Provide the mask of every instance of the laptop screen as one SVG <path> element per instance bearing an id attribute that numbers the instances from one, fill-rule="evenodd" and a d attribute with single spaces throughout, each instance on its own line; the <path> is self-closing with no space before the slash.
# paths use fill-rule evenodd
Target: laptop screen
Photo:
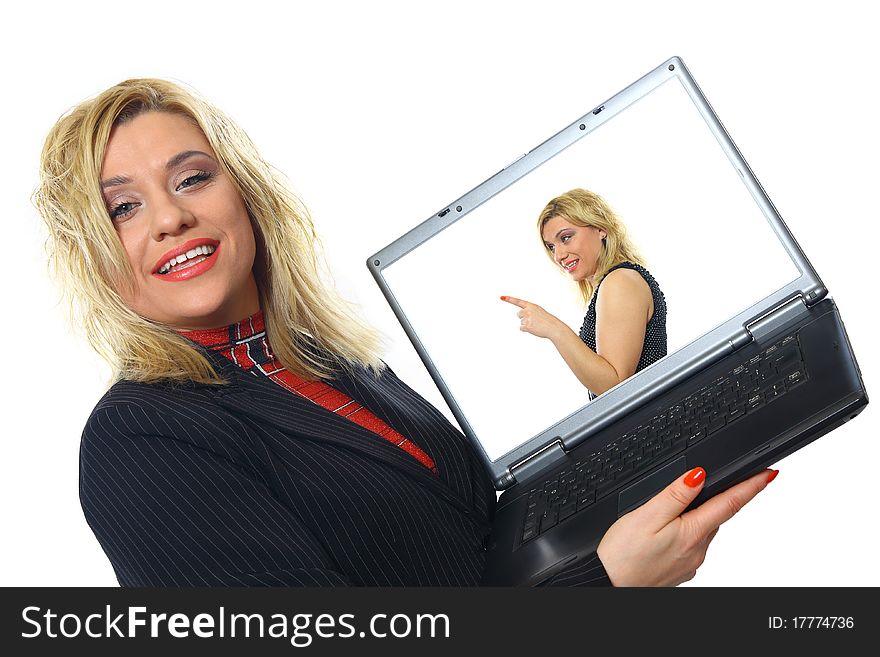
<path id="1" fill-rule="evenodd" d="M 489 459 L 493 462 L 590 403 L 587 390 L 574 376 L 549 340 L 520 331 L 516 307 L 500 300 L 501 295 L 514 296 L 540 305 L 578 333 L 586 310 L 575 283 L 548 256 L 537 227 L 538 216 L 549 200 L 577 187 L 599 194 L 620 218 L 666 298 L 669 355 L 798 278 L 801 273 L 738 171 L 728 158 L 679 79 L 674 76 L 383 269 L 384 280 L 410 326 Z"/>

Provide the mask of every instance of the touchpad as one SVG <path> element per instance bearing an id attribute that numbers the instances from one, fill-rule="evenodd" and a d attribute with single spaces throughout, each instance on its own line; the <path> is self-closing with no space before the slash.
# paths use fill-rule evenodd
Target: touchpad
<path id="1" fill-rule="evenodd" d="M 657 493 L 678 477 L 684 474 L 687 470 L 686 456 L 682 456 L 669 463 L 650 475 L 626 488 L 619 493 L 618 504 L 618 516 L 621 516 L 639 506 Z"/>

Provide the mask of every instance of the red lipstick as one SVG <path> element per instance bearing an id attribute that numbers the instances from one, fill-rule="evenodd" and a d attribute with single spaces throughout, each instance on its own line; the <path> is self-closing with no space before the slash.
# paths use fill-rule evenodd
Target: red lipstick
<path id="1" fill-rule="evenodd" d="M 179 245 L 163 254 L 160 260 L 155 264 L 151 273 L 161 280 L 169 282 L 176 282 L 188 280 L 204 273 L 213 267 L 217 259 L 220 248 L 219 241 L 206 238 L 195 238 Z M 158 271 L 170 260 L 200 246 L 210 246 L 214 248 L 214 252 L 208 256 L 200 256 L 192 260 L 200 260 L 194 264 L 162 274 Z"/>

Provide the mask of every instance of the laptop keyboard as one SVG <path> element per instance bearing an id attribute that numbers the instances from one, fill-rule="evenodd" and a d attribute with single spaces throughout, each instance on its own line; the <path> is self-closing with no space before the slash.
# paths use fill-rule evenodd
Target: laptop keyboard
<path id="1" fill-rule="evenodd" d="M 782 396 L 806 380 L 807 376 L 797 336 L 791 335 L 780 340 L 759 354 L 740 364 L 729 372 L 651 418 L 647 423 L 636 427 L 602 449 L 550 476 L 546 480 L 530 489 L 522 536 L 522 543 L 530 541 L 631 482 L 647 470 L 683 452 L 689 447 L 708 438 L 718 431 Z"/>

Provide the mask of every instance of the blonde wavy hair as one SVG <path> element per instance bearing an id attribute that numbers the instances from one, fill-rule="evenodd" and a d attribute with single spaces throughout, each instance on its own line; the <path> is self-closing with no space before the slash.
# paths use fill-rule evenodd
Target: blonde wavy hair
<path id="1" fill-rule="evenodd" d="M 302 376 L 319 379 L 331 378 L 336 365 L 360 365 L 377 372 L 384 366 L 378 356 L 379 337 L 336 292 L 326 270 L 320 244 L 308 211 L 288 186 L 285 178 L 262 159 L 246 133 L 215 107 L 178 84 L 158 79 L 129 79 L 74 107 L 57 121 L 46 138 L 41 157 L 40 183 L 32 198 L 48 229 L 47 251 L 54 274 L 59 280 L 73 318 L 84 330 L 91 345 L 112 366 L 114 378 L 150 382 L 164 380 L 218 384 L 225 383 L 198 348 L 170 327 L 140 316 L 126 306 L 118 291 L 134 286 L 133 272 L 109 216 L 100 185 L 100 173 L 111 129 L 147 112 L 166 112 L 184 116 L 199 127 L 244 200 L 254 229 L 257 252 L 254 267 L 267 334 L 275 354 L 284 366 Z"/>
<path id="2" fill-rule="evenodd" d="M 585 189 L 575 188 L 549 201 L 540 214 L 537 223 L 539 238 L 544 246 L 543 228 L 551 218 L 560 217 L 576 226 L 597 228 L 605 231 L 606 235 L 598 259 L 596 271 L 592 278 L 577 282 L 584 304 L 589 303 L 595 290 L 603 278 L 612 267 L 626 261 L 645 266 L 645 261 L 629 237 L 625 225 L 609 206 L 599 195 Z M 553 260 L 553 254 L 545 247 L 548 256 Z"/>

